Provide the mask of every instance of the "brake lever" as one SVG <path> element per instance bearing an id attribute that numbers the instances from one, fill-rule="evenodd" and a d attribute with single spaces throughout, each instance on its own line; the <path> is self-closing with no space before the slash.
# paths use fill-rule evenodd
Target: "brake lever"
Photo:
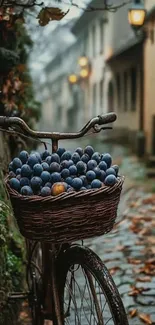
<path id="1" fill-rule="evenodd" d="M 97 133 L 98 133 L 102 130 L 110 130 L 114 128 L 110 127 L 99 127 L 96 123 L 96 126 L 95 124 L 93 128 L 96 134 Z"/>

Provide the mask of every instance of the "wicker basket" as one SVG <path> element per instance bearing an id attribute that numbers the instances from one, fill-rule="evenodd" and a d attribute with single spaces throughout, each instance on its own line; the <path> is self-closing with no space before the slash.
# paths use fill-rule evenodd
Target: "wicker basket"
<path id="1" fill-rule="evenodd" d="M 16 219 L 21 233 L 26 238 L 39 241 L 58 243 L 73 242 L 82 239 L 98 236 L 108 232 L 113 228 L 117 214 L 117 209 L 120 198 L 121 191 L 124 179 L 123 177 L 119 177 L 118 181 L 114 186 L 110 187 L 105 186 L 100 189 L 92 190 L 85 190 L 77 192 L 64 193 L 54 197 L 45 197 L 35 196 L 29 197 L 23 196 L 11 189 L 7 181 L 6 182 L 7 187 Z"/>

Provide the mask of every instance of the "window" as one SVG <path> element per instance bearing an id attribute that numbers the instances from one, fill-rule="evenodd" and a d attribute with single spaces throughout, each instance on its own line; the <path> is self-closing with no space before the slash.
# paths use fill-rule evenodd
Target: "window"
<path id="1" fill-rule="evenodd" d="M 124 78 L 123 77 L 124 81 L 124 111 L 127 111 L 127 105 L 128 99 L 127 101 L 128 95 L 128 91 L 127 86 L 128 76 L 127 71 L 125 71 L 123 76 Z"/>
<path id="2" fill-rule="evenodd" d="M 133 112 L 136 108 L 136 101 L 137 97 L 136 99 L 137 95 L 136 97 L 137 89 L 137 70 L 134 66 L 133 69 L 132 67 L 130 73 L 131 89 L 131 110 L 133 110 Z"/>
<path id="3" fill-rule="evenodd" d="M 103 80 L 101 80 L 100 83 L 100 108 L 103 108 Z"/>
<path id="4" fill-rule="evenodd" d="M 97 85 L 95 84 L 93 84 L 93 112 L 96 113 L 96 106 L 97 92 Z"/>
<path id="5" fill-rule="evenodd" d="M 104 22 L 102 19 L 100 22 L 100 53 L 103 53 L 104 41 Z"/>
<path id="6" fill-rule="evenodd" d="M 94 58 L 96 54 L 96 27 L 95 24 L 92 28 L 92 52 Z"/>

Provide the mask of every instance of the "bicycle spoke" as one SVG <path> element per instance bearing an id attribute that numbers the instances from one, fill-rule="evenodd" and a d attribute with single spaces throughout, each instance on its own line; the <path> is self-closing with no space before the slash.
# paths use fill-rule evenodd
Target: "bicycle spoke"
<path id="1" fill-rule="evenodd" d="M 64 313 L 65 317 L 64 324 L 77 325 L 114 325 L 114 322 L 105 297 L 102 289 L 99 285 L 97 281 L 88 270 L 85 269 L 80 266 L 76 267 L 76 264 L 73 268 L 69 270 L 67 275 L 65 291 L 64 298 Z"/>

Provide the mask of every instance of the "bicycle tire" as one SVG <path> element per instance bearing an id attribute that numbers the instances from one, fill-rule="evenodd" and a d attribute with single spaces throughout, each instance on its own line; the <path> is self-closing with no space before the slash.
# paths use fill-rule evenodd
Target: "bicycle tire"
<path id="1" fill-rule="evenodd" d="M 68 271 L 70 270 L 73 265 L 77 264 L 84 268 L 84 269 L 89 271 L 99 284 L 106 298 L 112 318 L 114 325 L 128 325 L 128 322 L 125 310 L 120 296 L 117 288 L 108 270 L 99 257 L 92 251 L 88 248 L 81 246 L 72 246 L 64 252 L 62 254 L 58 259 L 57 264 L 57 273 L 59 288 L 60 303 L 61 307 L 62 313 L 64 315 L 64 303 L 65 285 Z M 62 323 L 66 325 L 65 317 L 63 315 L 63 320 Z M 78 322 L 78 324 L 84 325 L 84 321 L 83 323 Z M 100 321 L 96 324 L 102 324 Z M 107 322 L 108 325 L 111 323 Z"/>

